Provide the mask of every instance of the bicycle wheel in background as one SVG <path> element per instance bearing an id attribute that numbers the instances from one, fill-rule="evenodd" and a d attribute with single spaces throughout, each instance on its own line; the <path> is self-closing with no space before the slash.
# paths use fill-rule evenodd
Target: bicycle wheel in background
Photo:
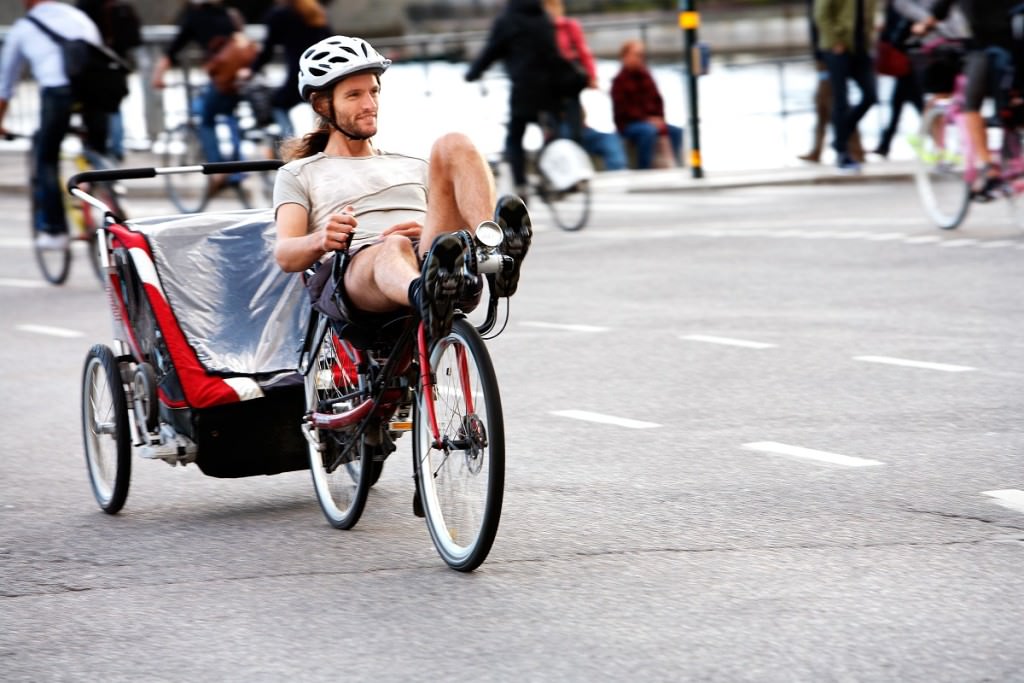
<path id="1" fill-rule="evenodd" d="M 1019 229 L 1024 230 L 1024 143 L 1021 132 L 1015 129 L 1004 129 L 1003 133 L 1004 137 L 1001 152 L 1001 167 L 1007 180 L 1006 195 L 1010 208 L 1012 220 Z"/>
<path id="2" fill-rule="evenodd" d="M 81 202 L 80 209 L 82 213 L 84 227 L 87 238 L 87 247 L 89 251 L 89 259 L 94 273 L 101 283 L 105 285 L 107 280 L 107 275 L 104 271 L 102 266 L 98 242 L 98 230 L 104 226 L 104 215 L 102 211 L 87 203 Z M 86 190 L 92 195 L 108 206 L 118 218 L 122 220 L 126 218 L 118 200 L 117 194 L 112 184 L 108 183 L 98 183 Z"/>
<path id="3" fill-rule="evenodd" d="M 954 229 L 962 222 L 968 210 L 970 199 L 970 189 L 965 177 L 967 149 L 962 130 L 954 118 L 948 116 L 945 107 L 938 106 L 931 109 L 923 118 L 918 137 L 915 179 L 922 204 L 929 217 L 942 229 Z"/>
<path id="4" fill-rule="evenodd" d="M 433 346 L 430 355 L 430 371 L 437 381 L 429 397 L 418 391 L 415 408 L 413 453 L 419 489 L 428 528 L 436 549 L 449 566 L 459 571 L 471 571 L 482 563 L 490 551 L 498 529 L 503 497 L 505 464 L 503 419 L 497 382 L 489 355 L 476 329 L 465 318 L 454 321 L 451 333 Z M 432 402 L 439 432 L 439 442 L 434 442 L 427 403 Z"/>
<path id="5" fill-rule="evenodd" d="M 30 235 L 32 242 L 35 259 L 45 279 L 52 284 L 59 285 L 66 281 L 69 274 L 71 258 L 70 244 L 66 244 L 62 249 L 55 249 L 41 248 L 36 242 L 37 231 L 32 227 Z"/>
<path id="6" fill-rule="evenodd" d="M 583 180 L 568 190 L 562 191 L 545 190 L 541 192 L 541 198 L 548 206 L 557 225 L 562 229 L 568 231 L 577 231 L 586 226 L 589 216 L 591 201 L 591 189 L 589 181 Z"/>
<path id="7" fill-rule="evenodd" d="M 131 447 L 126 396 L 117 359 L 109 346 L 97 345 L 90 349 L 84 366 L 82 390 L 82 420 L 84 444 L 88 472 L 94 496 L 101 509 L 108 514 L 116 514 L 123 506 L 128 493 L 131 470 Z"/>
<path id="8" fill-rule="evenodd" d="M 342 445 L 330 432 L 319 430 L 307 423 L 302 426 L 308 430 L 310 466 L 317 498 L 324 515 L 332 526 L 339 529 L 350 529 L 357 523 L 364 509 L 373 476 L 360 476 L 364 471 L 369 473 L 373 467 L 372 457 L 362 441 L 355 447 L 353 458 L 347 462 L 339 462 Z M 317 335 L 318 341 L 311 354 L 311 366 L 305 378 L 307 412 L 332 412 L 353 399 L 340 400 L 358 390 L 358 379 L 348 358 L 343 344 L 327 324 L 325 333 Z"/>
<path id="9" fill-rule="evenodd" d="M 594 174 L 594 168 L 587 153 L 576 143 L 567 139 L 557 139 L 544 146 L 538 158 L 537 165 L 542 177 L 541 185 L 538 189 L 541 198 L 548 206 L 557 225 L 563 230 L 575 231 L 584 227 L 589 217 L 591 202 L 590 180 Z"/>
<path id="10" fill-rule="evenodd" d="M 186 123 L 164 133 L 161 139 L 162 145 L 162 162 L 164 166 L 191 166 L 205 163 L 205 158 L 196 127 Z M 198 213 L 205 208 L 209 200 L 209 177 L 199 173 L 182 173 L 164 175 L 169 198 L 178 210 L 184 213 Z"/>

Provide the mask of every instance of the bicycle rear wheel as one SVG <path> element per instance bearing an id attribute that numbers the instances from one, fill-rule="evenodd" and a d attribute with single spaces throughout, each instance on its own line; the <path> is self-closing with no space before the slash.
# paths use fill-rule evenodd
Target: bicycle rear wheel
<path id="1" fill-rule="evenodd" d="M 476 329 L 463 318 L 454 321 L 451 333 L 433 346 L 430 355 L 430 370 L 436 382 L 429 396 L 419 390 L 414 413 L 415 437 L 413 448 L 415 470 L 428 529 L 437 551 L 449 566 L 460 571 L 471 571 L 482 563 L 490 551 L 498 529 L 503 497 L 505 462 L 503 420 L 497 382 L 489 355 Z M 440 438 L 434 440 L 429 416 L 432 407 L 436 418 Z"/>
<path id="2" fill-rule="evenodd" d="M 304 423 L 303 428 L 308 430 L 310 466 L 317 499 L 326 518 L 333 527 L 340 529 L 351 529 L 358 521 L 364 509 L 373 477 L 362 474 L 371 475 L 374 464 L 368 449 L 361 438 L 358 444 L 352 447 L 350 455 L 344 459 L 340 457 L 355 436 L 354 427 L 345 432 L 333 433 Z M 326 412 L 340 411 L 352 407 L 351 395 L 358 390 L 358 377 L 344 345 L 328 326 L 313 350 L 311 367 L 305 378 L 307 411 Z"/>
<path id="3" fill-rule="evenodd" d="M 970 189 L 965 179 L 967 149 L 962 130 L 944 107 L 939 106 L 931 109 L 923 118 L 918 140 L 915 179 L 922 204 L 929 217 L 942 229 L 954 229 L 963 221 L 969 207 Z"/>
<path id="4" fill-rule="evenodd" d="M 567 190 L 563 191 L 543 190 L 541 197 L 548 205 L 556 224 L 562 229 L 568 231 L 576 231 L 582 229 L 586 224 L 589 217 L 591 202 L 591 189 L 589 180 L 583 180 Z"/>
<path id="5" fill-rule="evenodd" d="M 1007 183 L 1005 192 L 1010 209 L 1012 220 L 1019 229 L 1024 230 L 1024 141 L 1019 130 L 1006 128 L 1003 132 L 1004 137 L 1001 152 L 1001 165 Z"/>
<path id="6" fill-rule="evenodd" d="M 164 166 L 191 166 L 206 163 L 197 127 L 186 123 L 164 133 L 162 141 L 163 146 L 162 161 Z M 199 173 L 182 173 L 164 175 L 169 198 L 178 210 L 184 213 L 199 213 L 205 208 L 209 200 L 209 177 Z"/>

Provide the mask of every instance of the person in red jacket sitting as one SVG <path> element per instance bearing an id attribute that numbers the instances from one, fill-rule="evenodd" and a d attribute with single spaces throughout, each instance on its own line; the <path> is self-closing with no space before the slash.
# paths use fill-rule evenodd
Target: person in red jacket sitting
<path id="1" fill-rule="evenodd" d="M 620 133 L 633 144 L 636 150 L 637 168 L 648 169 L 652 167 L 660 136 L 666 136 L 671 143 L 672 152 L 676 165 L 682 165 L 682 148 L 683 128 L 666 123 L 664 116 L 664 104 L 655 82 L 646 64 L 644 44 L 638 40 L 630 40 L 623 44 L 620 50 L 621 69 L 612 82 L 611 94 L 615 124 Z"/>

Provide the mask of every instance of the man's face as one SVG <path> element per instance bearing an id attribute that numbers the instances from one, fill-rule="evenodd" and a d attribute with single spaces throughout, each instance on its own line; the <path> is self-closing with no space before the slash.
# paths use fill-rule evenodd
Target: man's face
<path id="1" fill-rule="evenodd" d="M 337 124 L 344 130 L 360 136 L 372 137 L 377 131 L 377 121 L 378 103 L 380 87 L 378 77 L 372 73 L 363 73 L 346 78 L 335 86 L 333 100 Z"/>
<path id="2" fill-rule="evenodd" d="M 645 49 L 641 43 L 631 43 L 624 52 L 622 58 L 622 64 L 624 68 L 631 70 L 641 70 L 645 68 Z"/>

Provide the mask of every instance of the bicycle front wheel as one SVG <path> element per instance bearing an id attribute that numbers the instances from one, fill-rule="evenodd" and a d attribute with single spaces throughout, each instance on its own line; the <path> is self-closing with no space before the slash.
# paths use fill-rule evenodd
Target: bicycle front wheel
<path id="1" fill-rule="evenodd" d="M 66 244 L 63 248 L 43 248 L 38 245 L 35 238 L 39 233 L 33 229 L 31 234 L 35 259 L 44 278 L 53 285 L 61 285 L 66 281 L 69 274 L 71 258 L 70 244 Z"/>
<path id="2" fill-rule="evenodd" d="M 416 474 L 427 525 L 436 549 L 449 566 L 460 571 L 471 571 L 482 563 L 490 551 L 498 529 L 503 497 L 505 464 L 503 419 L 496 377 L 489 355 L 479 334 L 469 322 L 461 318 L 454 321 L 451 333 L 431 347 L 429 370 L 436 380 L 428 395 L 419 390 L 414 414 L 415 438 L 413 448 Z M 438 432 L 435 440 L 430 417 L 432 409 Z"/>
<path id="3" fill-rule="evenodd" d="M 104 226 L 104 216 L 102 211 L 82 201 L 82 210 L 89 254 L 93 271 L 101 284 L 105 285 L 107 277 L 102 265 L 98 241 L 98 230 Z M 121 219 L 126 218 L 120 206 L 114 187 L 108 183 L 97 183 L 88 191 L 94 196 L 106 204 L 117 217 Z"/>
<path id="4" fill-rule="evenodd" d="M 318 429 L 307 423 L 302 426 L 308 433 L 310 466 L 317 499 L 326 518 L 333 527 L 340 529 L 350 529 L 355 526 L 363 512 L 373 477 L 369 475 L 374 465 L 369 450 L 360 438 L 357 444 L 351 445 L 355 429 L 337 433 Z M 326 332 L 321 335 L 312 355 L 312 364 L 305 378 L 307 412 L 336 412 L 351 407 L 352 397 L 358 388 L 358 380 L 352 360 L 348 355 L 344 344 L 327 325 Z"/>
<path id="5" fill-rule="evenodd" d="M 965 217 L 969 206 L 970 188 L 965 179 L 966 160 L 966 146 L 962 129 L 944 107 L 939 106 L 931 109 L 924 117 L 915 145 L 917 153 L 915 179 L 922 204 L 929 217 L 942 229 L 953 229 L 959 226 Z"/>
<path id="6" fill-rule="evenodd" d="M 177 209 L 183 213 L 199 213 L 205 208 L 209 200 L 209 177 L 198 172 L 194 173 L 168 174 L 164 176 L 168 196 Z M 197 128 L 189 124 L 183 124 L 164 133 L 162 158 L 164 166 L 191 166 L 206 163 Z"/>

